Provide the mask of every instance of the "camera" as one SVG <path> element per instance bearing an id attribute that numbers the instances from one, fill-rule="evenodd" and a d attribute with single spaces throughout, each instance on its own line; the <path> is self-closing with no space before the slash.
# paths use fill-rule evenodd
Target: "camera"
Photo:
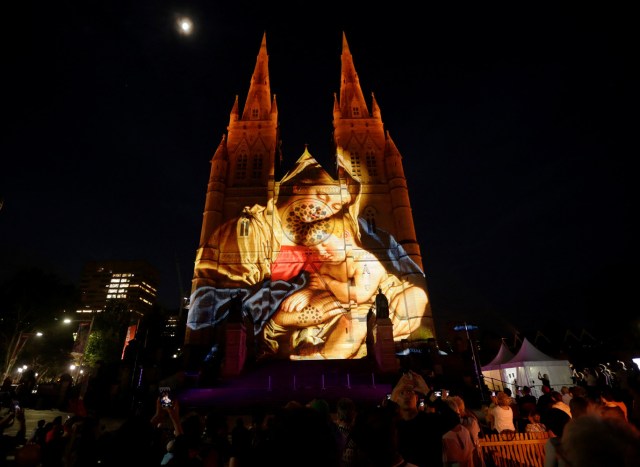
<path id="1" fill-rule="evenodd" d="M 169 408 L 169 407 L 173 407 L 173 401 L 171 397 L 171 389 L 168 387 L 161 387 L 160 390 L 160 400 L 162 407 Z"/>

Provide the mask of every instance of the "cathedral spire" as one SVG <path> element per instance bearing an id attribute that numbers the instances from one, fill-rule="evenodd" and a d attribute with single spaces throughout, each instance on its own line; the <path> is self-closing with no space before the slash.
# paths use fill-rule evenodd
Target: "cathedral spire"
<path id="1" fill-rule="evenodd" d="M 373 92 L 371 93 L 372 99 L 372 113 L 373 117 L 381 120 L 381 114 L 380 109 L 376 100 Z"/>
<path id="2" fill-rule="evenodd" d="M 230 120 L 229 124 L 231 124 L 238 121 L 239 117 L 239 108 L 238 99 L 240 98 L 236 94 L 234 103 L 232 109 L 230 113 Z"/>
<path id="3" fill-rule="evenodd" d="M 268 58 L 266 42 L 266 31 L 263 35 L 261 46 L 258 54 L 254 71 L 252 77 L 249 91 L 242 115 L 242 120 L 268 120 L 271 116 L 271 96 L 269 75 L 268 68 Z"/>
<path id="4" fill-rule="evenodd" d="M 350 52 L 345 33 L 343 32 L 341 63 L 340 109 L 342 114 L 342 118 L 368 118 L 370 117 L 355 68 L 352 56 Z"/>

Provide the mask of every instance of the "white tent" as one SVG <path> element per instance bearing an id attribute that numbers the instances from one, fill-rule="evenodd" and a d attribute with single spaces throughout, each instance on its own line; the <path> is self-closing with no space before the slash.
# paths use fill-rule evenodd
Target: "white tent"
<path id="1" fill-rule="evenodd" d="M 571 371 L 569 361 L 555 359 L 545 354 L 538 349 L 525 338 L 518 352 L 510 359 L 499 364 L 501 380 L 505 386 L 510 387 L 515 394 L 516 386 L 529 386 L 532 390 L 532 394 L 538 397 L 542 394 L 541 389 L 541 382 L 538 378 L 538 374 L 547 374 L 553 389 L 558 390 L 564 385 L 569 386 L 573 385 L 571 377 Z M 486 367 L 487 372 L 497 369 L 490 364 L 481 368 L 484 376 Z"/>
<path id="2" fill-rule="evenodd" d="M 498 391 L 502 390 L 504 386 L 501 365 L 512 359 L 514 355 L 502 340 L 502 342 L 499 351 L 492 361 L 481 367 L 484 382 L 491 391 Z"/>

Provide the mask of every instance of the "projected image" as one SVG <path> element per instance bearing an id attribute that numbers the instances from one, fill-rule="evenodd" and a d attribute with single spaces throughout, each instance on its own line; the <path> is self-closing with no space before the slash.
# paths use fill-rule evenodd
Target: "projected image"
<path id="1" fill-rule="evenodd" d="M 433 337 L 433 327 L 427 296 L 424 274 L 392 236 L 358 217 L 361 194 L 359 181 L 347 176 L 334 181 L 306 150 L 292 170 L 280 181 L 275 199 L 264 206 L 256 205 L 244 209 L 241 215 L 228 221 L 212 233 L 207 243 L 198 253 L 187 325 L 193 332 L 223 325 L 227 320 L 240 318 L 252 328 L 258 358 L 317 359 L 341 359 L 366 357 L 367 315 L 375 311 L 376 294 L 384 294 L 388 303 L 388 317 L 392 321 L 395 341 Z"/>

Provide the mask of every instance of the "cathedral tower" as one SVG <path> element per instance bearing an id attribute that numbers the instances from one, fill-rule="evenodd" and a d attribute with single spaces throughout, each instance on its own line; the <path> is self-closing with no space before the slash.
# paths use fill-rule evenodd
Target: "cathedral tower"
<path id="1" fill-rule="evenodd" d="M 348 170 L 355 176 L 362 180 L 363 191 L 360 209 L 360 215 L 366 219 L 369 229 L 381 228 L 391 233 L 404 248 L 414 261 L 422 268 L 422 261 L 419 247 L 416 237 L 407 184 L 403 168 L 401 155 L 389 134 L 384 129 L 380 109 L 373 95 L 370 113 L 364 98 L 345 34 L 342 43 L 340 97 L 334 96 L 333 124 L 335 145 L 345 151 Z"/>
<path id="2" fill-rule="evenodd" d="M 243 207 L 262 203 L 273 198 L 275 168 L 280 164 L 278 114 L 275 94 L 271 96 L 266 39 L 266 33 L 264 33 L 245 104 L 241 114 L 237 95 L 231 110 L 227 133 L 222 139 L 212 159 L 199 245 L 200 251 L 219 226 L 242 211 Z M 199 286 L 195 281 L 193 288 Z"/>

